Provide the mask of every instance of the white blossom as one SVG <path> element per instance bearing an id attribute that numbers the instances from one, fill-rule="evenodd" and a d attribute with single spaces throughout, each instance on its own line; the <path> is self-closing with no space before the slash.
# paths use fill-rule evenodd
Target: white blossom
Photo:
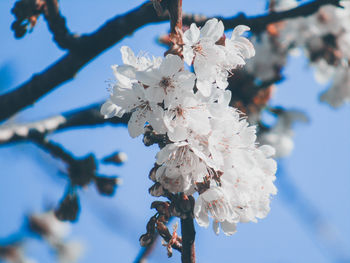
<path id="1" fill-rule="evenodd" d="M 194 23 L 190 27 L 184 34 L 183 40 L 185 44 L 183 48 L 183 54 L 185 62 L 189 65 L 193 63 L 194 69 L 197 79 L 196 85 L 199 91 L 205 96 L 209 96 L 211 92 L 211 83 L 215 82 L 217 73 L 219 72 L 218 64 L 224 60 L 225 54 L 224 50 L 220 46 L 215 44 L 223 35 L 224 31 L 224 27 L 222 22 L 215 19 L 211 19 L 206 22 L 203 28 L 199 29 Z"/>
<path id="2" fill-rule="evenodd" d="M 170 103 L 178 98 L 184 94 L 182 93 L 191 93 L 193 90 L 195 78 L 194 74 L 188 71 L 182 70 L 183 66 L 184 66 L 183 62 L 179 56 L 169 54 L 162 62 L 158 68 L 154 68 L 150 70 L 140 71 L 136 71 L 136 77 L 138 81 L 147 86 L 146 93 L 146 97 L 148 94 L 148 99 L 153 101 L 155 103 L 161 103 L 163 102 L 166 109 Z"/>
<path id="3" fill-rule="evenodd" d="M 209 189 L 200 195 L 196 201 L 194 209 L 194 213 L 196 220 L 200 226 L 207 227 L 209 226 L 209 219 L 208 214 L 214 219 L 213 226 L 214 231 L 217 235 L 219 232 L 219 223 L 223 231 L 226 235 L 230 235 L 236 232 L 236 224 L 238 221 L 238 216 L 232 208 L 227 195 L 224 191 L 222 187 L 214 186 Z"/>
<path id="4" fill-rule="evenodd" d="M 193 23 L 183 36 L 183 60 L 189 65 L 193 64 L 194 74 L 184 68 L 184 63 L 178 55 L 168 55 L 163 59 L 150 59 L 146 57 L 135 57 L 134 53 L 127 47 L 122 48 L 124 66 L 114 66 L 115 77 L 117 81 L 110 97 L 100 110 L 105 117 L 120 116 L 126 113 L 132 114 L 128 124 L 130 136 L 135 137 L 143 133 L 145 124 L 149 124 L 155 133 L 164 135 L 168 140 L 156 155 L 156 166 L 152 180 L 159 184 L 150 192 L 157 196 L 164 194 L 164 189 L 175 194 L 181 192 L 189 196 L 198 191 L 199 195 L 195 203 L 194 214 L 199 225 L 207 227 L 212 217 L 214 233 L 219 233 L 220 227 L 227 236 L 236 233 L 236 223 L 252 221 L 265 217 L 269 210 L 270 196 L 277 193 L 273 183 L 275 179 L 276 163 L 271 157 L 275 151 L 269 146 L 258 146 L 256 142 L 256 128 L 248 123 L 238 110 L 229 106 L 232 92 L 225 90 L 228 84 L 227 79 L 234 69 L 245 64 L 245 60 L 255 55 L 255 50 L 251 42 L 242 35 L 250 29 L 242 24 L 233 30 L 231 38 L 224 38 L 224 24 L 216 19 L 211 19 L 200 29 Z"/>

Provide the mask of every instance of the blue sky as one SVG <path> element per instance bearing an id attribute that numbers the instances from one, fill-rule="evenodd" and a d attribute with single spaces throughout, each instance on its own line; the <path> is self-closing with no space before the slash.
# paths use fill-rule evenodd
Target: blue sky
<path id="1" fill-rule="evenodd" d="M 315 262 L 320 263 L 337 262 L 334 257 L 341 243 L 337 241 L 333 244 L 332 234 L 336 233 L 336 240 L 341 240 L 345 250 L 350 251 L 350 201 L 350 161 L 350 105 L 335 110 L 318 101 L 319 93 L 326 88 L 316 84 L 304 56 L 290 58 L 285 70 L 286 80 L 280 84 L 271 104 L 305 111 L 311 120 L 311 124 L 295 126 L 295 149 L 291 156 L 279 162 L 277 185 L 280 191 L 273 199 L 270 215 L 258 223 L 240 224 L 237 233 L 230 237 L 216 236 L 211 229 L 202 229 L 197 225 L 196 247 L 198 262 L 240 262 L 244 263 Z M 82 211 L 79 221 L 73 225 L 73 231 L 70 238 L 82 240 L 87 248 L 81 262 L 132 262 L 139 250 L 138 237 L 145 232 L 146 221 L 155 213 L 149 207 L 154 198 L 150 197 L 147 190 L 151 183 L 146 176 L 153 165 L 157 147 L 144 147 L 141 138 L 131 139 L 125 128 L 107 126 L 102 128 L 67 131 L 50 136 L 51 139 L 61 144 L 78 157 L 92 152 L 99 158 L 118 150 L 126 152 L 129 159 L 125 165 L 117 168 L 100 164 L 101 172 L 109 174 L 117 173 L 124 181 L 113 198 L 100 197 L 93 187 L 80 191 Z M 0 238 L 15 232 L 20 228 L 26 213 L 41 212 L 47 205 L 56 204 L 62 196 L 66 182 L 58 172 L 62 164 L 31 144 L 21 143 L 0 148 Z M 137 53 L 141 51 L 160 56 L 165 50 L 155 43 L 155 37 L 168 31 L 168 23 L 146 26 L 105 52 L 85 67 L 74 79 L 49 94 L 18 116 L 17 121 L 31 121 L 107 99 L 107 82 L 112 76 L 110 65 L 122 63 L 119 50 L 122 45 L 128 45 Z M 9 12 L 15 2 L 0 0 L 0 30 L 2 37 L 0 52 L 0 68 L 4 67 L 11 77 L 9 88 L 13 88 L 25 81 L 35 72 L 40 72 L 65 53 L 54 45 L 42 17 L 32 33 L 19 40 L 15 40 L 9 28 L 14 18 Z M 62 12 L 66 17 L 70 28 L 73 32 L 84 33 L 93 31 L 108 19 L 139 5 L 142 1 L 114 1 L 108 0 L 94 1 L 61 1 Z M 265 1 L 259 0 L 235 1 L 193 1 L 184 1 L 184 11 L 213 15 L 231 16 L 241 11 L 251 15 L 262 13 L 265 7 Z M 40 262 L 55 262 L 47 247 L 37 240 L 28 244 L 27 253 Z M 158 244 L 149 262 L 180 262 L 178 252 L 169 261 L 166 257 L 166 251 Z M 312 221 L 319 217 L 323 221 Z"/>

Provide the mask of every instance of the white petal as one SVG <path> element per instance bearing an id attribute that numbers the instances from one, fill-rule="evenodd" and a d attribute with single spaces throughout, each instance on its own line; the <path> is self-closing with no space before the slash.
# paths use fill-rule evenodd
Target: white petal
<path id="1" fill-rule="evenodd" d="M 145 98 L 149 101 L 153 103 L 162 103 L 165 97 L 165 92 L 163 88 L 156 86 L 151 86 L 144 90 L 145 94 Z"/>
<path id="2" fill-rule="evenodd" d="M 164 123 L 164 112 L 162 108 L 156 105 L 152 107 L 151 117 L 149 120 L 150 125 L 151 125 L 155 132 L 162 134 L 166 133 L 167 130 Z"/>
<path id="3" fill-rule="evenodd" d="M 175 75 L 174 80 L 178 83 L 181 88 L 190 91 L 192 91 L 194 86 L 195 80 L 195 76 L 192 72 L 186 71 L 181 71 Z"/>
<path id="4" fill-rule="evenodd" d="M 193 50 L 191 46 L 185 45 L 183 48 L 183 52 L 184 60 L 188 65 L 192 65 L 193 60 L 194 56 L 194 54 Z"/>
<path id="5" fill-rule="evenodd" d="M 137 71 L 136 74 L 136 79 L 140 81 L 142 83 L 148 86 L 157 86 L 161 79 L 161 75 L 160 75 L 158 70 L 152 70 L 148 71 Z"/>
<path id="6" fill-rule="evenodd" d="M 244 25 L 239 25 L 235 27 L 232 33 L 232 37 L 230 38 L 236 37 L 241 35 L 245 32 L 250 30 L 250 28 L 248 26 Z"/>
<path id="7" fill-rule="evenodd" d="M 127 65 L 122 65 L 115 68 L 116 73 L 118 74 L 118 73 L 129 78 L 134 79 L 136 78 L 136 70 L 133 66 Z M 116 77 L 119 81 L 120 80 L 120 76 L 116 75 Z"/>
<path id="8" fill-rule="evenodd" d="M 220 233 L 219 222 L 217 221 L 213 221 L 213 230 L 216 235 L 218 235 Z"/>
<path id="9" fill-rule="evenodd" d="M 120 50 L 122 55 L 122 59 L 124 64 L 135 66 L 137 60 L 133 52 L 130 47 L 126 46 L 122 46 Z"/>
<path id="10" fill-rule="evenodd" d="M 218 20 L 214 18 L 209 20 L 208 20 L 200 31 L 201 35 L 201 37 L 206 38 L 208 38 L 214 41 L 215 42 L 217 41 L 223 36 L 224 32 L 224 26 L 222 22 L 223 21 L 218 21 Z"/>
<path id="11" fill-rule="evenodd" d="M 162 76 L 168 77 L 172 76 L 178 72 L 184 65 L 183 61 L 182 60 L 179 56 L 170 54 L 166 56 L 166 57 L 161 64 L 159 69 L 161 73 Z"/>
<path id="12" fill-rule="evenodd" d="M 200 91 L 203 96 L 208 97 L 210 96 L 212 88 L 212 83 L 210 81 L 202 80 L 198 80 L 197 78 L 196 86 L 199 91 Z"/>
<path id="13" fill-rule="evenodd" d="M 272 146 L 268 145 L 263 145 L 258 148 L 264 153 L 265 157 L 270 157 L 276 154 L 274 153 L 276 152 L 274 148 Z"/>
<path id="14" fill-rule="evenodd" d="M 200 31 L 198 27 L 193 23 L 192 23 L 189 29 L 185 31 L 183 38 L 184 43 L 191 46 L 192 45 L 198 42 L 200 34 Z"/>
<path id="15" fill-rule="evenodd" d="M 170 140 L 174 142 L 183 141 L 187 139 L 188 135 L 187 128 L 182 126 L 176 125 L 173 129 L 172 131 L 168 131 L 168 136 Z"/>
<path id="16" fill-rule="evenodd" d="M 220 225 L 221 223 L 221 228 L 225 234 L 225 235 L 229 235 L 228 236 L 233 234 L 237 231 L 236 226 L 236 224 L 234 223 L 229 222 L 225 220 L 226 221 L 221 222 Z"/>
<path id="17" fill-rule="evenodd" d="M 209 219 L 207 211 L 205 211 L 205 209 L 203 206 L 203 202 L 201 198 L 198 198 L 195 203 L 194 212 L 195 217 L 198 224 L 203 227 L 208 227 L 209 225 Z"/>
<path id="18" fill-rule="evenodd" d="M 133 112 L 128 123 L 128 130 L 131 137 L 134 138 L 138 136 L 144 132 L 144 126 L 146 121 L 146 117 L 144 113 L 140 110 L 136 110 L 138 111 Z"/>
<path id="19" fill-rule="evenodd" d="M 168 144 L 156 154 L 157 165 L 158 164 L 162 164 L 168 159 L 170 155 L 176 147 L 174 144 Z"/>
<path id="20" fill-rule="evenodd" d="M 116 116 L 121 109 L 121 108 L 116 105 L 109 100 L 107 100 L 102 106 L 100 110 L 100 112 L 104 117 L 105 119 L 114 117 L 115 116 Z"/>

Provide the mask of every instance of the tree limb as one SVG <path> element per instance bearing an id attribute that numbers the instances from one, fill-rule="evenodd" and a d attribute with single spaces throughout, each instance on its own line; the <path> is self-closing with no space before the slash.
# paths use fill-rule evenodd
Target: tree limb
<path id="1" fill-rule="evenodd" d="M 72 79 L 84 66 L 101 53 L 118 42 L 126 36 L 131 34 L 137 29 L 147 24 L 169 20 L 167 13 L 158 17 L 151 3 L 148 2 L 126 14 L 118 16 L 108 21 L 96 31 L 90 34 L 79 37 L 76 41 L 75 48 L 71 50 L 59 60 L 40 73 L 35 75 L 29 80 L 15 89 L 1 96 L 0 97 L 0 121 L 3 121 L 23 109 L 33 104 L 40 98 L 58 86 Z M 223 18 L 219 17 L 223 22 L 226 29 L 232 28 L 240 24 L 245 24 L 251 27 L 253 32 L 261 32 L 268 24 L 280 21 L 284 19 L 310 15 L 316 12 L 322 6 L 329 4 L 336 6 L 340 6 L 340 0 L 316 0 L 287 11 L 277 12 L 273 12 L 266 15 L 251 17 L 249 18 L 242 14 L 229 18 Z M 183 15 L 183 24 L 188 25 L 194 22 L 201 25 L 209 18 L 204 16 L 192 15 Z"/>

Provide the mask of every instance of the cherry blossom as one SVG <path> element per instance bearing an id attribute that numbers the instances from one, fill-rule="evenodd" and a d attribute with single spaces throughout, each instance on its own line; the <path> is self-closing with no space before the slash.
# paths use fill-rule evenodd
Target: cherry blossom
<path id="1" fill-rule="evenodd" d="M 158 196 L 162 195 L 167 191 L 174 194 L 183 193 L 187 195 L 199 194 L 194 206 L 194 215 L 199 225 L 207 227 L 212 217 L 214 232 L 218 234 L 220 229 L 227 235 L 236 233 L 236 223 L 254 221 L 266 216 L 269 210 L 270 196 L 277 193 L 273 183 L 275 179 L 276 163 L 271 157 L 275 151 L 269 146 L 258 146 L 256 140 L 256 127 L 249 125 L 246 118 L 236 109 L 230 106 L 231 92 L 226 89 L 228 76 L 234 73 L 235 68 L 245 65 L 246 60 L 255 55 L 253 44 L 242 35 L 250 29 L 242 24 L 233 30 L 231 38 L 225 38 L 223 22 L 211 18 L 200 30 L 194 23 L 183 35 L 183 57 L 186 64 L 193 65 L 194 73 L 187 70 L 180 56 L 169 54 L 163 59 L 136 57 L 129 47 L 122 47 L 122 54 L 124 65 L 113 67 L 116 80 L 110 97 L 102 107 L 100 112 L 107 118 L 114 116 L 120 117 L 127 113 L 131 114 L 128 126 L 130 136 L 135 137 L 145 132 L 145 125 L 149 125 L 146 130 L 165 137 L 167 142 L 160 144 L 161 149 L 156 156 L 156 165 L 152 173 L 152 180 L 156 183 L 149 193 Z"/>

